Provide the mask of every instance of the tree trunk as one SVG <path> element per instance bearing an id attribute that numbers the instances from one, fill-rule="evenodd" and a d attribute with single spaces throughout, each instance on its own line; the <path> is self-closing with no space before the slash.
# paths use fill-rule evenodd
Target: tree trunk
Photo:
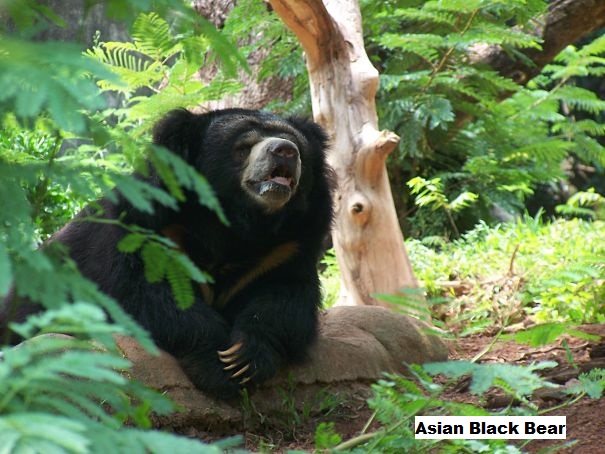
<path id="1" fill-rule="evenodd" d="M 404 287 L 415 288 L 417 284 L 406 253 L 394 206 L 384 161 L 397 145 L 399 137 L 390 131 L 378 131 L 375 96 L 378 85 L 378 72 L 371 64 L 364 49 L 360 11 L 356 0 L 275 0 L 270 0 L 272 7 L 299 39 L 305 52 L 311 87 L 314 119 L 329 132 L 332 138 L 329 160 L 336 173 L 338 185 L 335 200 L 336 217 L 333 233 L 333 240 L 343 279 L 343 290 L 339 304 L 362 304 L 387 305 L 376 300 L 373 295 L 379 293 L 394 294 Z"/>
<path id="2" fill-rule="evenodd" d="M 490 66 L 504 76 L 512 79 L 519 84 L 524 84 L 540 73 L 544 66 L 551 62 L 566 46 L 576 42 L 590 33 L 605 26 L 605 0 L 553 0 L 550 4 L 547 12 L 536 31 L 543 40 L 541 49 L 529 49 L 522 51 L 528 58 L 531 63 L 526 63 L 519 59 L 513 59 L 510 54 L 499 47 L 490 47 L 475 57 L 478 62 Z"/>

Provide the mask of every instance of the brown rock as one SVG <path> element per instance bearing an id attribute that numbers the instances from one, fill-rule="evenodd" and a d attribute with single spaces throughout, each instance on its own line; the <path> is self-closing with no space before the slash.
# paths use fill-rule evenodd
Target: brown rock
<path id="1" fill-rule="evenodd" d="M 161 351 L 158 356 L 152 354 L 143 349 L 133 338 L 125 336 L 116 336 L 116 343 L 126 357 L 133 363 L 130 372 L 131 377 L 144 383 L 153 388 L 166 393 L 178 404 L 182 407 L 182 411 L 159 419 L 161 425 L 173 427 L 202 427 L 209 429 L 225 424 L 238 425 L 242 418 L 240 408 L 212 398 L 200 392 L 190 381 L 180 367 L 176 359 L 168 353 Z"/>
<path id="2" fill-rule="evenodd" d="M 333 308 L 321 316 L 320 337 L 309 352 L 309 359 L 306 363 L 285 369 L 254 393 L 250 403 L 256 412 L 268 416 L 284 411 L 284 390 L 298 408 L 321 403 L 322 390 L 342 399 L 355 398 L 367 398 L 370 393 L 368 385 L 382 378 L 383 371 L 406 373 L 405 364 L 447 360 L 447 350 L 441 339 L 425 334 L 426 325 L 412 318 L 375 306 L 343 306 Z M 165 392 L 184 408 L 183 412 L 160 419 L 160 425 L 174 428 L 195 427 L 206 430 L 223 427 L 238 427 L 247 417 L 240 404 L 231 405 L 211 398 L 198 391 L 189 381 L 174 358 L 164 352 L 157 357 L 145 352 L 132 338 L 120 337 L 117 342 L 124 353 L 133 363 L 132 376 L 154 388 Z"/>
<path id="3" fill-rule="evenodd" d="M 382 376 L 382 372 L 405 372 L 405 364 L 447 360 L 447 348 L 437 337 L 427 335 L 424 330 L 429 327 L 417 320 L 382 307 L 372 306 L 341 306 L 332 308 L 322 316 L 319 339 L 309 353 L 310 361 L 303 365 L 288 369 L 295 372 L 300 383 L 335 382 L 349 380 L 364 380 L 375 381 Z"/>

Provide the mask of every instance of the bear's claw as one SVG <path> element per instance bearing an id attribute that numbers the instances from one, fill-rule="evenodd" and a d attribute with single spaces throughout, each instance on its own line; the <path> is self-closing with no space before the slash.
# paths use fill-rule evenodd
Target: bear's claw
<path id="1" fill-rule="evenodd" d="M 229 365 L 232 364 L 236 364 L 237 358 L 238 360 L 238 355 L 232 355 L 234 356 L 224 357 L 219 356 L 219 360 L 224 363 Z"/>
<path id="2" fill-rule="evenodd" d="M 229 371 L 235 368 L 241 366 L 237 363 L 233 363 L 229 365 L 228 365 L 223 368 L 224 371 Z"/>
<path id="3" fill-rule="evenodd" d="M 222 351 L 217 351 L 219 357 L 224 358 L 229 357 L 240 350 L 244 343 L 240 342 L 236 342 L 236 343 L 226 350 Z"/>
<path id="4" fill-rule="evenodd" d="M 236 378 L 243 374 L 250 368 L 250 364 L 247 364 L 239 370 L 233 374 L 232 373 L 231 378 Z"/>
<path id="5" fill-rule="evenodd" d="M 244 378 L 238 383 L 241 385 L 243 385 L 249 381 L 253 378 L 254 374 L 252 375 Z"/>
<path id="6" fill-rule="evenodd" d="M 219 360 L 226 365 L 223 369 L 225 371 L 229 371 L 240 368 L 232 374 L 230 378 L 235 379 L 246 373 L 250 368 L 250 363 L 243 365 L 239 362 L 239 354 L 243 344 L 242 342 L 237 342 L 224 351 L 217 351 Z M 249 376 L 243 377 L 239 383 L 242 385 L 248 382 L 254 374 Z"/>

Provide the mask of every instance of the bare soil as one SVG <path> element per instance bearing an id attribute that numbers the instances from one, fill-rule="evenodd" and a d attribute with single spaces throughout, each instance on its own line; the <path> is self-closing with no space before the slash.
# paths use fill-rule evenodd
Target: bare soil
<path id="1" fill-rule="evenodd" d="M 585 372 L 594 367 L 605 368 L 605 325 L 584 325 L 580 330 L 601 336 L 603 340 L 596 342 L 590 342 L 574 337 L 564 336 L 555 343 L 541 348 L 533 348 L 513 342 L 498 342 L 482 357 L 481 362 L 503 362 L 524 365 L 534 362 L 551 360 L 558 363 L 557 368 L 546 370 L 545 374 L 550 381 L 564 386 L 573 383 L 580 371 Z M 605 398 L 593 399 L 586 397 L 570 405 L 547 413 L 553 416 L 559 415 L 567 417 L 567 440 L 532 440 L 524 449 L 529 452 L 536 453 L 557 446 L 566 445 L 556 452 L 579 454 L 587 453 L 594 454 L 605 453 Z M 470 359 L 482 351 L 493 340 L 488 336 L 483 335 L 469 337 L 458 341 L 452 350 L 450 359 Z M 546 393 L 538 393 L 532 400 L 542 409 L 552 408 L 565 402 L 566 396 L 559 392 Z M 473 397 L 463 388 L 457 396 L 447 396 L 458 400 L 473 402 Z M 566 350 L 563 344 L 565 340 L 573 356 L 573 360 L 578 369 L 571 367 L 566 357 Z M 498 395 L 494 394 L 486 399 L 488 406 L 498 407 Z"/>
<path id="2" fill-rule="evenodd" d="M 360 434 L 372 416 L 372 412 L 363 397 L 351 401 L 344 401 L 328 406 L 323 413 L 310 415 L 285 409 L 283 419 L 262 420 L 253 430 L 244 433 L 245 448 L 253 452 L 281 453 L 293 450 L 313 451 L 315 429 L 320 422 L 333 422 L 337 431 L 345 441 Z M 604 341 L 591 342 L 577 338 L 565 336 L 555 343 L 542 348 L 534 348 L 507 341 L 499 341 L 481 357 L 481 362 L 502 362 L 523 365 L 538 361 L 555 360 L 558 364 L 557 368 L 545 370 L 545 374 L 549 380 L 564 386 L 573 383 L 579 372 L 595 367 L 605 368 L 605 345 Z M 597 400 L 586 397 L 578 401 L 548 413 L 550 415 L 567 415 L 567 440 L 530 441 L 523 449 L 528 452 L 535 453 L 559 447 L 557 452 L 579 454 L 585 453 L 594 454 L 605 453 L 605 397 Z M 468 382 L 462 381 L 443 398 L 480 405 L 493 410 L 504 407 L 510 403 L 507 397 L 491 391 L 485 396 L 476 396 L 469 393 Z M 471 359 L 484 350 L 494 339 L 488 335 L 482 334 L 461 339 L 451 344 L 450 359 Z M 564 403 L 569 398 L 559 391 L 546 391 L 531 398 L 541 409 L 551 408 Z M 599 335 L 605 339 L 605 325 L 588 325 L 580 328 L 586 332 Z M 198 433 L 190 434 L 208 441 L 235 434 Z M 569 365 L 563 340 L 568 343 L 576 368 Z M 368 432 L 378 429 L 378 423 L 373 422 L 364 430 Z"/>

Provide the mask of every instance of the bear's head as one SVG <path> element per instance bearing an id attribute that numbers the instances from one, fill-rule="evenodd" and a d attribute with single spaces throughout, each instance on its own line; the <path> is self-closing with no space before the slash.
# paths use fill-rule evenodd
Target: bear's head
<path id="1" fill-rule="evenodd" d="M 295 117 L 283 118 L 263 111 L 240 109 L 226 109 L 197 114 L 182 109 L 169 112 L 155 127 L 153 139 L 155 144 L 161 145 L 179 155 L 208 179 L 227 212 L 244 209 L 249 211 L 251 206 L 264 215 L 276 214 L 288 207 L 300 208 L 306 204 L 314 185 L 318 184 L 325 186 L 326 175 L 325 152 L 327 138 L 323 130 L 315 123 Z"/>

